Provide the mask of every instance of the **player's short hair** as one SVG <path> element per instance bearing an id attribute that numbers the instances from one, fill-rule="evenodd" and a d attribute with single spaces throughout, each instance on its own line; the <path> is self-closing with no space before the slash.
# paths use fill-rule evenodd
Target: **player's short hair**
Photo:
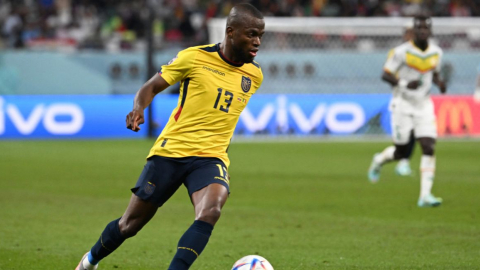
<path id="1" fill-rule="evenodd" d="M 415 26 L 421 21 L 425 21 L 428 27 L 431 27 L 432 25 L 432 21 L 430 16 L 425 14 L 419 14 L 421 15 L 416 15 L 413 20 L 413 25 Z"/>
<path id="2" fill-rule="evenodd" d="M 253 17 L 258 19 L 262 19 L 264 18 L 262 13 L 256 8 L 252 5 L 248 3 L 242 3 L 234 6 L 230 12 L 227 19 L 227 27 L 230 26 L 234 26 L 239 25 L 244 22 L 247 17 Z"/>

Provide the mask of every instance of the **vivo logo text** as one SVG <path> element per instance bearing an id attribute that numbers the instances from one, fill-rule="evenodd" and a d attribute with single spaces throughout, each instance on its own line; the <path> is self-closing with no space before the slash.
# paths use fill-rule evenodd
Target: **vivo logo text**
<path id="1" fill-rule="evenodd" d="M 33 133 L 41 123 L 47 132 L 53 135 L 70 135 L 75 134 L 81 130 L 84 124 L 84 114 L 81 108 L 75 104 L 69 103 L 55 103 L 48 105 L 42 104 L 38 104 L 28 113 L 22 112 L 22 110 L 14 104 L 6 103 L 5 100 L 0 97 L 0 135 L 5 134 L 7 120 L 11 121 L 15 129 L 22 135 L 29 135 Z"/>
<path id="2" fill-rule="evenodd" d="M 251 112 L 247 107 L 241 115 L 241 120 L 248 131 L 253 133 L 260 132 L 266 129 L 274 117 L 275 125 L 279 131 L 286 132 L 295 125 L 301 133 L 308 134 L 314 131 L 323 121 L 327 130 L 333 133 L 342 134 L 350 134 L 355 132 L 365 124 L 366 118 L 363 108 L 358 103 L 344 101 L 342 102 L 335 102 L 330 104 L 322 103 L 318 103 L 314 108 L 310 115 L 306 115 L 300 104 L 293 102 L 289 102 L 286 96 L 278 96 L 275 103 L 268 103 L 264 105 L 256 117 Z M 293 124 L 289 122 L 293 120 Z"/>

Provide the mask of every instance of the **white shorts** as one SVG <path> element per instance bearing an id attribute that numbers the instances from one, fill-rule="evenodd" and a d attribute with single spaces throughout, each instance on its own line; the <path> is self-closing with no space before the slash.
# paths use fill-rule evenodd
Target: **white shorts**
<path id="1" fill-rule="evenodd" d="M 391 118 L 392 136 L 394 144 L 403 145 L 409 142 L 411 132 L 413 129 L 415 138 L 420 138 L 424 137 L 433 138 L 437 138 L 437 130 L 436 117 L 433 108 L 433 104 L 432 104 L 421 109 L 408 112 L 403 111 L 398 109 L 391 112 Z"/>

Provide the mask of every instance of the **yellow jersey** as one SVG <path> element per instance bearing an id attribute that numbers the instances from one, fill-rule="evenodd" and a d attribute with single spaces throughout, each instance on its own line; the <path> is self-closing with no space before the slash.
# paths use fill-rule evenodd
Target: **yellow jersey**
<path id="1" fill-rule="evenodd" d="M 220 44 L 212 44 L 203 46 L 191 47 L 179 52 L 177 56 L 161 68 L 159 73 L 168 84 L 172 85 L 180 81 L 180 93 L 178 103 L 171 115 L 167 124 L 151 149 L 148 158 L 155 155 L 175 158 L 195 156 L 200 157 L 213 157 L 221 159 L 227 168 L 230 164 L 227 152 L 233 134 L 241 113 L 247 105 L 250 98 L 260 86 L 263 80 L 263 75 L 260 67 L 256 62 L 241 64 L 235 63 L 227 59 L 220 50 Z"/>

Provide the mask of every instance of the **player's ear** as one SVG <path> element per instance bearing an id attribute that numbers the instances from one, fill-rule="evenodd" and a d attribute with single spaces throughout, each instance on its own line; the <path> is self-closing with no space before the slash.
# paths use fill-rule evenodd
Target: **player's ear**
<path id="1" fill-rule="evenodd" d="M 233 38 L 234 30 L 231 26 L 228 26 L 226 29 L 226 34 L 228 38 Z"/>

